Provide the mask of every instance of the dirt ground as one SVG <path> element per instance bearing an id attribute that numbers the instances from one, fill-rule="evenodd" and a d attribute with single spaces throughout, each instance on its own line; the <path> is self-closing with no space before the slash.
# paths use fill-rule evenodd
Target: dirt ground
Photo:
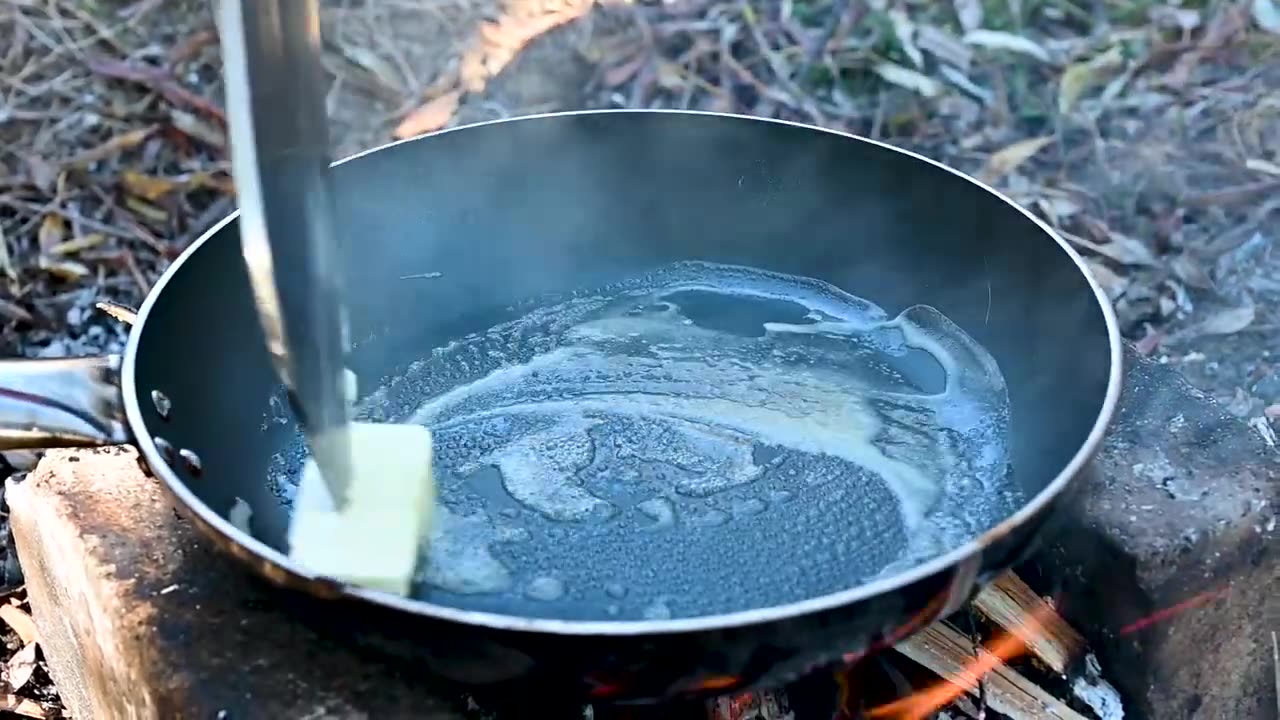
<path id="1" fill-rule="evenodd" d="M 1125 332 L 1141 351 L 1176 365 L 1274 445 L 1272 421 L 1280 422 L 1280 37 L 1278 0 L 951 0 L 680 0 L 632 3 L 579 0 L 348 0 L 324 3 L 325 64 L 334 81 L 329 100 L 335 156 L 459 123 L 561 109 L 613 107 L 692 108 L 787 118 L 884 139 L 934 157 L 995 185 L 1049 221 L 1086 255 L 1113 299 Z M 120 350 L 126 330 L 93 305 L 101 299 L 136 306 L 169 261 L 235 205 L 228 169 L 215 26 L 210 3 L 185 0 L 0 0 L 0 334 L 0 350 L 9 355 L 60 356 Z M 54 717 L 58 710 L 30 640 L 9 622 L 6 670 L 9 710 L 28 717 Z"/>

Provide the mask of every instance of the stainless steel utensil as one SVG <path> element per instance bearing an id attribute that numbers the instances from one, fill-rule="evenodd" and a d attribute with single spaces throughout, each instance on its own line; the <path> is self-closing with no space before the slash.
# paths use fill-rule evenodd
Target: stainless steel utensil
<path id="1" fill-rule="evenodd" d="M 348 342 L 332 217 L 334 210 L 329 187 L 329 150 L 317 0 L 220 0 L 220 26 L 233 171 L 239 198 L 242 249 L 260 319 L 275 369 L 287 388 L 335 503 L 342 505 L 349 482 L 350 466 L 344 356 Z"/>

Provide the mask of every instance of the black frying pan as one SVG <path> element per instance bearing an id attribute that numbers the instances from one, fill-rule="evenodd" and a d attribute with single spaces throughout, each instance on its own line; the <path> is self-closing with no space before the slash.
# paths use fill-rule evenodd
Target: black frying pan
<path id="1" fill-rule="evenodd" d="M 559 114 L 467 127 L 381 148 L 335 166 L 363 416 L 390 421 L 416 417 L 435 428 L 444 518 L 425 580 L 415 599 L 385 596 L 310 576 L 282 554 L 288 498 L 303 448 L 264 351 L 232 217 L 213 229 L 172 265 L 140 309 L 123 359 L 6 362 L 2 413 L 7 447 L 135 442 L 181 509 L 219 546 L 293 593 L 362 640 L 455 680 L 494 687 L 526 682 L 568 698 L 626 701 L 725 691 L 779 681 L 886 646 L 962 605 L 981 584 L 1024 557 L 1067 487 L 1086 470 L 1117 404 L 1121 349 L 1113 313 L 1079 257 L 1043 224 L 981 184 L 921 157 L 866 140 L 787 123 L 698 113 L 617 111 Z M 903 456 L 934 462 L 924 476 L 947 474 L 962 491 L 931 494 L 885 481 Z M 896 319 L 902 312 L 962 361 L 946 376 Z M 494 372 L 480 392 L 448 393 Z M 248 507 L 250 536 L 232 522 Z M 744 409 L 777 401 L 784 413 Z M 954 390 L 964 402 L 939 402 L 937 394 Z M 869 412 L 880 422 L 858 440 Z"/>

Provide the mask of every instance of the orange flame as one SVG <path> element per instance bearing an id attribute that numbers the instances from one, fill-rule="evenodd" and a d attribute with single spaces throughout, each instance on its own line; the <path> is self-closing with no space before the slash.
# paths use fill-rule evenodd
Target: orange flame
<path id="1" fill-rule="evenodd" d="M 866 715 L 869 720 L 924 720 L 951 703 L 959 696 L 975 689 L 983 676 L 1008 662 L 1027 653 L 1028 640 L 1043 633 L 1043 622 L 1053 611 L 1049 606 L 1043 605 L 1027 614 L 1021 625 L 1012 631 L 1000 633 L 991 639 L 978 654 L 951 679 L 943 680 L 901 699 L 870 709 Z"/>

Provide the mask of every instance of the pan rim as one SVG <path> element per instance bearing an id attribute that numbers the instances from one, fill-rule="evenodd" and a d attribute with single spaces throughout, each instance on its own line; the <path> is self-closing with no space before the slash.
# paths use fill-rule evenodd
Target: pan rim
<path id="1" fill-rule="evenodd" d="M 1102 312 L 1109 344 L 1110 368 L 1102 406 L 1084 442 L 1053 480 L 1021 507 L 992 528 L 959 547 L 899 573 L 835 592 L 784 604 L 720 614 L 661 620 L 599 620 L 585 621 L 538 618 L 462 609 L 352 586 L 341 586 L 341 595 L 394 610 L 444 621 L 499 630 L 571 636 L 635 636 L 708 632 L 765 624 L 828 611 L 884 595 L 965 564 L 1044 510 L 1094 458 L 1117 410 L 1123 375 L 1123 348 L 1116 314 L 1107 295 L 1079 253 L 1043 221 L 999 191 L 969 175 L 920 154 L 873 139 L 803 123 L 738 114 L 666 109 L 602 109 L 542 113 L 468 124 L 377 146 L 333 162 L 335 167 L 396 146 L 464 130 L 507 123 L 543 121 L 575 116 L 625 114 L 670 114 L 769 123 L 829 134 L 909 157 L 975 185 L 1025 217 L 1057 244 L 1087 281 Z M 195 253 L 240 215 L 238 208 L 199 237 L 162 274 L 140 307 L 126 345 L 121 375 L 126 417 L 141 452 L 169 492 L 206 525 L 286 573 L 305 579 L 331 583 L 299 566 L 282 553 L 245 533 L 195 495 L 164 460 L 143 418 L 135 373 L 138 349 L 149 316 L 166 287 Z"/>

